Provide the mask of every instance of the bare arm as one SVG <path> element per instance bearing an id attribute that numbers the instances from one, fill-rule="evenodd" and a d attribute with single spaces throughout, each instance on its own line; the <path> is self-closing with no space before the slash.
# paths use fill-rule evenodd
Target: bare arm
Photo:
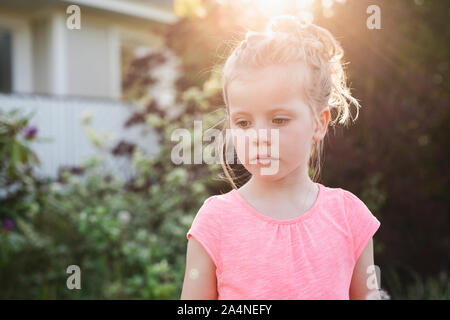
<path id="1" fill-rule="evenodd" d="M 203 247 L 192 235 L 188 240 L 186 260 L 186 268 L 180 300 L 217 300 L 217 292 L 216 266 L 205 249 Z"/>
<path id="2" fill-rule="evenodd" d="M 367 273 L 367 268 L 372 265 L 374 265 L 373 248 L 373 241 L 371 238 L 370 240 L 362 252 L 357 261 L 355 265 L 352 277 L 350 289 L 350 300 L 366 300 L 369 294 L 371 300 L 380 300 L 381 298 L 378 290 L 369 289 L 367 282 L 368 277 L 372 275 Z"/>

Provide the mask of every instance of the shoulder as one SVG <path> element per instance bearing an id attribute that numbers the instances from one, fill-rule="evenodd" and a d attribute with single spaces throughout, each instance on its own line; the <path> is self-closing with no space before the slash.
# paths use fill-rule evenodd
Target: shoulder
<path id="1" fill-rule="evenodd" d="M 345 219 L 350 226 L 354 225 L 354 229 L 357 226 L 363 227 L 364 226 L 379 226 L 380 222 L 371 211 L 367 205 L 356 195 L 350 191 L 342 189 L 342 200 L 343 202 Z"/>
<path id="2" fill-rule="evenodd" d="M 341 190 L 342 194 L 342 199 L 344 207 L 345 212 L 354 211 L 360 212 L 361 210 L 365 211 L 369 211 L 368 207 L 366 205 L 358 196 L 351 192 L 351 191 L 339 188 Z"/>
<path id="3" fill-rule="evenodd" d="M 347 226 L 348 220 L 358 219 L 358 217 L 363 216 L 371 215 L 370 211 L 363 201 L 351 191 L 338 187 L 328 187 L 322 185 L 322 205 L 325 209 L 324 211 L 328 216 L 332 216 L 334 220 L 339 221 Z"/>
<path id="4" fill-rule="evenodd" d="M 326 202 L 332 204 L 334 208 L 339 207 L 345 210 L 350 207 L 357 205 L 362 206 L 360 205 L 365 205 L 363 201 L 360 198 L 350 191 L 339 187 L 328 187 L 321 185 L 322 189 L 325 197 L 326 197 Z"/>
<path id="5" fill-rule="evenodd" d="M 341 188 L 337 187 L 332 187 L 326 186 L 322 184 L 318 184 L 320 185 L 320 204 L 325 214 L 333 216 L 335 219 L 339 219 L 341 217 L 344 210 L 344 206 L 345 190 Z"/>
<path id="6" fill-rule="evenodd" d="M 212 199 L 215 201 L 221 202 L 222 204 L 231 203 L 232 203 L 233 199 L 233 194 L 236 190 L 234 189 L 229 190 L 231 191 L 221 193 L 210 197 L 207 199 Z"/>
<path id="7" fill-rule="evenodd" d="M 345 189 L 339 188 L 341 190 L 344 201 L 349 202 L 354 201 L 359 202 L 357 201 L 361 201 L 355 194 L 350 191 Z"/>
<path id="8" fill-rule="evenodd" d="M 232 207 L 234 202 L 233 199 L 233 193 L 232 195 L 233 190 L 226 193 L 209 196 L 209 197 L 205 199 L 197 214 L 198 215 L 208 215 L 213 216 L 218 219 L 222 215 L 229 211 L 228 209 Z"/>
<path id="9" fill-rule="evenodd" d="M 322 192 L 322 196 L 327 202 L 329 201 L 333 202 L 334 201 L 340 201 L 342 198 L 345 191 L 345 190 L 341 189 L 343 188 L 326 186 L 324 185 L 319 183 L 320 189 L 321 194 Z"/>
<path id="10" fill-rule="evenodd" d="M 208 208 L 222 209 L 222 210 L 232 206 L 235 202 L 233 196 L 234 189 L 225 193 L 214 195 L 211 196 L 206 199 L 205 200 L 203 206 L 210 207 Z"/>

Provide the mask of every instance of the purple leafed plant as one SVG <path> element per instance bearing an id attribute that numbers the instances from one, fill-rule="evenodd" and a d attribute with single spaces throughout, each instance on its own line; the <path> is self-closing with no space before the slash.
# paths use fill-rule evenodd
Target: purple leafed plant
<path id="1" fill-rule="evenodd" d="M 5 219 L 3 222 L 3 228 L 7 230 L 12 231 L 14 227 L 14 223 L 12 219 Z"/>

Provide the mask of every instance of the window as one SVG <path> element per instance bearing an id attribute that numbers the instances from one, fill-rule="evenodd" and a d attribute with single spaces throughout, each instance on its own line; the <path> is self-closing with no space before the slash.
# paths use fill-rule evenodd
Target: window
<path id="1" fill-rule="evenodd" d="M 10 31 L 0 29 L 0 93 L 10 93 L 12 90 L 12 39 Z"/>

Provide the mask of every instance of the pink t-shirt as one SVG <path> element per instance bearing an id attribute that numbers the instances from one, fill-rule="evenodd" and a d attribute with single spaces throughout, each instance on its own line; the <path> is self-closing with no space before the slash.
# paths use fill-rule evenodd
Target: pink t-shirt
<path id="1" fill-rule="evenodd" d="M 349 299 L 349 290 L 354 266 L 363 249 L 379 227 L 380 223 L 359 198 L 349 191 L 339 188 L 331 188 L 316 182 L 319 188 L 318 198 L 310 209 L 296 218 L 285 220 L 272 218 L 257 211 L 234 189 L 225 194 L 212 196 L 205 200 L 186 235 L 188 240 L 191 234 L 202 244 L 216 265 L 218 300 L 269 300 L 273 299 L 288 300 L 332 300 Z"/>

